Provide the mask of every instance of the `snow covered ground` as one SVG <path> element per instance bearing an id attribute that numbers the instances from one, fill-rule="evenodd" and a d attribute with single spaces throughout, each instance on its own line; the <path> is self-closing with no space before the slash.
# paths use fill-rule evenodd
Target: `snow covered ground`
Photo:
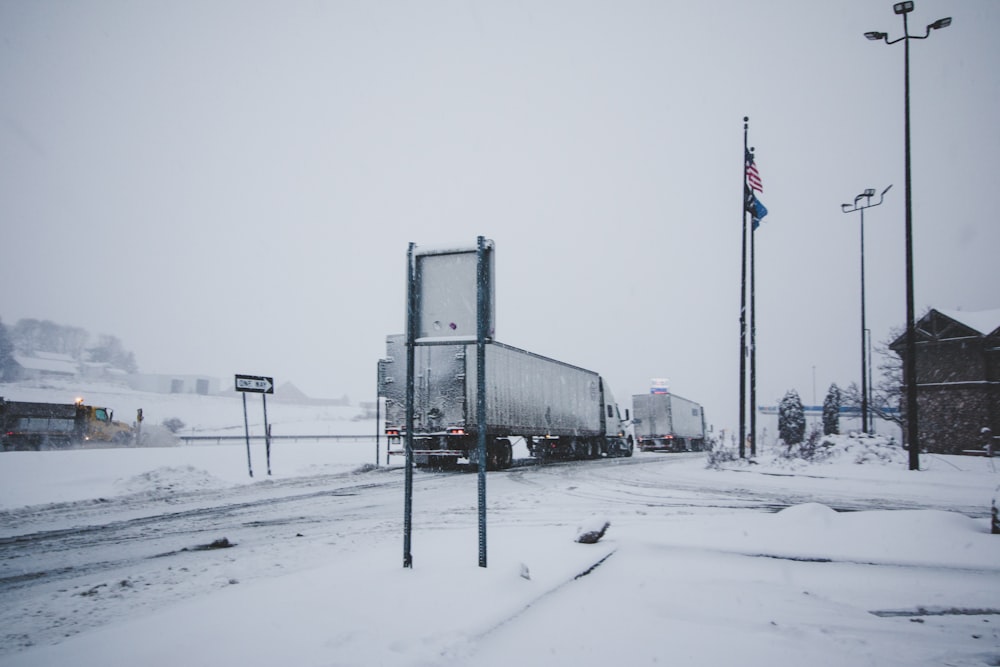
<path id="1" fill-rule="evenodd" d="M 249 478 L 245 443 L 0 453 L 0 665 L 510 665 L 894 665 L 1000 665 L 1000 536 L 989 533 L 989 510 L 1000 480 L 994 459 L 924 455 L 921 472 L 908 472 L 903 452 L 844 437 L 821 463 L 790 462 L 765 451 L 754 466 L 738 461 L 710 470 L 703 454 L 638 453 L 632 458 L 516 468 L 488 476 L 488 568 L 479 568 L 475 474 L 419 471 L 415 474 L 413 569 L 402 568 L 403 475 L 398 457 L 376 469 L 374 441 L 278 441 L 272 451 L 273 475 L 267 476 L 262 443 L 252 445 L 255 477 Z M 142 406 L 149 422 L 176 416 L 198 432 L 242 432 L 242 406 L 233 398 L 171 397 L 165 408 L 155 396 L 124 396 L 102 401 L 123 412 Z M 373 421 L 355 421 L 351 409 L 283 408 L 268 403 L 274 433 L 375 433 Z M 576 543 L 580 530 L 611 523 L 598 544 Z M 15 386 L 0 391 L 11 400 L 38 400 Z M 204 548 L 224 536 L 230 548 Z"/>

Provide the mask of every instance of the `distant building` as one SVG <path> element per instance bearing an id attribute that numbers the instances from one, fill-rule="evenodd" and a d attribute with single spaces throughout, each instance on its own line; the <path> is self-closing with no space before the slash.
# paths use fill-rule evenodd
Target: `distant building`
<path id="1" fill-rule="evenodd" d="M 37 352 L 31 355 L 14 354 L 14 358 L 19 370 L 19 377 L 24 380 L 36 380 L 50 378 L 77 378 L 80 373 L 80 364 L 69 355 L 43 352 Z"/>
<path id="2" fill-rule="evenodd" d="M 220 392 L 220 384 L 219 379 L 198 375 L 135 374 L 127 376 L 128 385 L 135 390 L 153 393 L 170 394 L 185 394 L 214 395 Z"/>
<path id="3" fill-rule="evenodd" d="M 1000 310 L 969 312 L 932 309 L 916 325 L 916 379 L 918 414 L 918 436 L 921 449 L 938 453 L 957 453 L 982 447 L 980 432 L 986 426 L 995 434 L 1000 432 Z M 907 379 L 905 375 L 906 359 L 906 333 L 889 345 L 904 361 L 903 394 L 901 408 L 905 416 Z"/>
<path id="4" fill-rule="evenodd" d="M 119 384 L 125 384 L 128 376 L 127 372 L 104 362 L 92 362 L 80 361 L 67 354 L 37 351 L 29 354 L 14 354 L 14 360 L 18 367 L 18 379 L 36 381 L 49 379 L 94 380 Z"/>
<path id="5" fill-rule="evenodd" d="M 350 399 L 346 394 L 339 398 L 311 398 L 291 382 L 286 381 L 274 388 L 273 394 L 267 394 L 267 402 L 290 403 L 300 405 L 333 406 L 350 406 Z M 219 393 L 226 394 L 239 395 L 231 383 Z"/>
<path id="6" fill-rule="evenodd" d="M 116 368 L 106 362 L 80 362 L 79 366 L 80 372 L 80 376 L 85 379 L 112 382 L 119 384 L 127 384 L 128 373 L 121 369 Z"/>

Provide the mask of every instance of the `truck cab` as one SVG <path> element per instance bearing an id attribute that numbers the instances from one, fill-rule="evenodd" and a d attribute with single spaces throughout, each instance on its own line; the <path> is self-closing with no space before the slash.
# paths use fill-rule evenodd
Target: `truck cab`
<path id="1" fill-rule="evenodd" d="M 77 403 L 79 418 L 83 425 L 83 436 L 86 441 L 101 441 L 122 444 L 131 440 L 133 436 L 132 428 L 128 425 L 113 420 L 113 411 L 103 407 L 83 405 L 78 399 Z"/>
<path id="2" fill-rule="evenodd" d="M 627 426 L 629 422 L 629 409 L 623 417 L 609 384 L 601 377 L 601 388 L 603 409 L 602 414 L 602 421 L 605 443 L 605 454 L 609 456 L 633 456 L 633 438 L 627 431 Z"/>

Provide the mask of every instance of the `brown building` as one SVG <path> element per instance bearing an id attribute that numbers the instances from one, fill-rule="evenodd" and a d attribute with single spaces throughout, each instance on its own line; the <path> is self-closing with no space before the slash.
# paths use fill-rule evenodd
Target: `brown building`
<path id="1" fill-rule="evenodd" d="M 990 428 L 995 438 L 1000 435 L 1000 310 L 970 312 L 931 309 L 916 325 L 916 375 L 918 410 L 918 434 L 921 450 L 939 453 L 959 453 L 963 450 L 982 449 L 981 428 Z M 904 361 L 903 393 L 901 409 L 905 416 L 907 379 L 905 375 L 906 333 L 889 345 Z"/>

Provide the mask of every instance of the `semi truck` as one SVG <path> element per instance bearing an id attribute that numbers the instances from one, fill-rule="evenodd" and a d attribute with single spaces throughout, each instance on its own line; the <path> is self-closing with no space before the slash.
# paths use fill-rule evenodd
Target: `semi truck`
<path id="1" fill-rule="evenodd" d="M 598 373 L 491 340 L 485 346 L 485 372 L 487 468 L 493 471 L 510 467 L 513 462 L 512 439 L 523 438 L 530 456 L 539 459 L 631 456 L 634 448 L 626 430 L 628 414 L 623 419 L 609 386 Z M 415 465 L 447 467 L 463 460 L 478 465 L 477 372 L 477 346 L 473 342 L 416 345 L 414 351 L 413 454 Z M 379 364 L 379 395 L 386 399 L 385 432 L 389 441 L 389 454 L 404 454 L 403 444 L 406 436 L 406 344 L 404 335 L 387 336 L 387 356 Z"/>
<path id="2" fill-rule="evenodd" d="M 8 401 L 0 397 L 0 445 L 4 451 L 19 450 L 38 450 L 101 442 L 122 445 L 130 444 L 134 438 L 132 426 L 113 420 L 113 410 L 103 407 L 84 405 L 82 398 L 71 404 L 12 401 Z"/>
<path id="3" fill-rule="evenodd" d="M 633 430 L 640 451 L 700 451 L 704 448 L 705 434 L 704 412 L 701 405 L 672 393 L 649 393 L 632 396 Z"/>

